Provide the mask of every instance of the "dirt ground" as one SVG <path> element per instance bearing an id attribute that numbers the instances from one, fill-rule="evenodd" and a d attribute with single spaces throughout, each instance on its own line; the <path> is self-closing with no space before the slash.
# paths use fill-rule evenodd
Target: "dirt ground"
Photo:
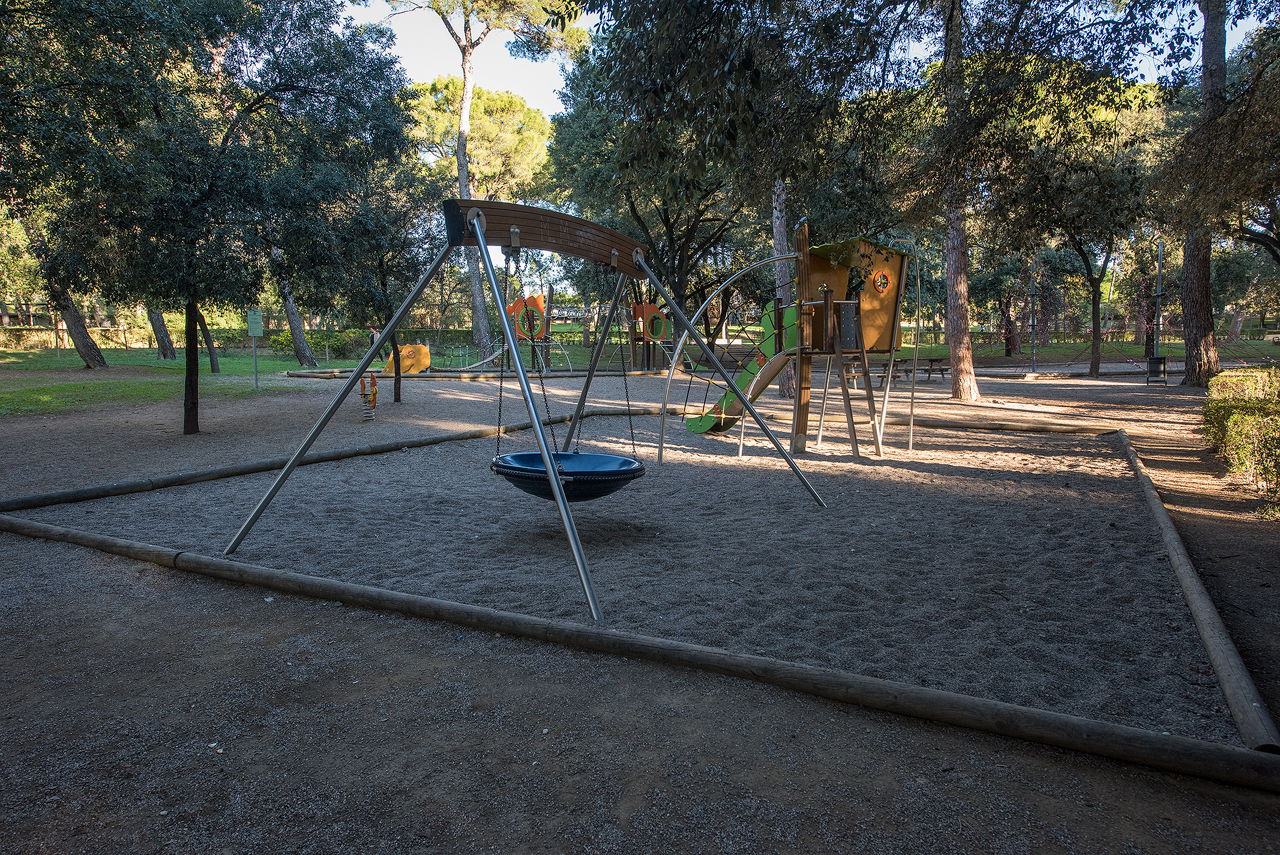
<path id="1" fill-rule="evenodd" d="M 0 852 L 105 852 L 1278 852 L 1280 798 L 1006 739 L 821 701 L 733 679 L 590 654 L 212 581 L 67 545 L 0 535 L 6 590 L 0 601 L 0 641 L 4 646 L 3 762 L 0 766 Z M 984 380 L 982 405 L 949 404 L 941 384 L 923 384 L 920 414 L 974 420 L 1013 419 L 1122 426 L 1131 434 L 1266 699 L 1280 709 L 1280 607 L 1275 589 L 1280 525 L 1253 517 L 1258 502 L 1205 451 L 1196 430 L 1199 394 L 1127 380 Z M 257 397 L 210 400 L 198 437 L 181 437 L 177 406 L 154 405 L 67 416 L 6 418 L 0 425 L 7 468 L 0 478 L 0 494 L 7 497 L 287 454 L 336 388 L 326 382 L 302 381 Z M 381 407 L 373 429 L 346 407 L 318 445 L 327 449 L 493 423 L 494 384 L 407 382 L 405 404 Z M 384 521 L 352 522 L 353 541 L 414 515 L 421 499 L 388 493 Z M 603 385 L 596 403 L 649 402 L 661 394 L 653 381 L 635 381 L 624 391 L 616 380 Z M 906 461 L 905 428 L 890 427 L 886 467 Z M 438 528 L 403 525 L 395 529 L 409 538 L 437 538 Z M 306 515 L 308 502 L 295 497 L 271 513 Z M 553 387 L 552 410 L 566 407 L 575 386 Z M 917 429 L 923 454 L 944 435 Z M 298 569 L 307 573 L 306 544 L 293 546 Z M 256 480 L 233 502 L 253 504 Z"/>

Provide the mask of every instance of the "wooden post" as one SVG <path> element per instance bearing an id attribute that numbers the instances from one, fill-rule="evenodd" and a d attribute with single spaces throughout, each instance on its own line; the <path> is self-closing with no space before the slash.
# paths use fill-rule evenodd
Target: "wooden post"
<path id="1" fill-rule="evenodd" d="M 809 303 L 816 298 L 810 279 L 808 222 L 803 222 L 796 229 L 795 242 L 797 282 L 794 297 L 796 308 L 797 329 L 796 334 L 797 355 L 795 361 L 795 396 L 793 404 L 793 422 L 790 451 L 793 455 L 806 451 L 811 393 L 812 369 L 812 355 L 811 351 L 813 308 Z"/>

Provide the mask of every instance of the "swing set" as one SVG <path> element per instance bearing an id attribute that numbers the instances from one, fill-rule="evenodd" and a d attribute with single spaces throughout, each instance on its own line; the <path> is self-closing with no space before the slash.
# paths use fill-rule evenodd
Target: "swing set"
<path id="1" fill-rule="evenodd" d="M 518 339 L 489 251 L 490 237 L 509 254 L 522 248 L 551 251 L 600 264 L 617 271 L 617 278 L 602 329 L 608 329 L 631 280 L 647 281 L 666 306 L 670 322 L 700 350 L 704 359 L 725 384 L 736 389 L 733 377 L 685 315 L 677 302 L 646 261 L 646 247 L 620 233 L 577 217 L 533 207 L 492 201 L 448 200 L 442 205 L 448 243 L 417 282 L 343 386 L 223 551 L 229 555 L 236 551 L 384 345 L 456 249 L 468 246 L 476 247 L 507 343 Z M 538 449 L 536 453 L 496 455 L 490 468 L 520 490 L 555 501 L 575 562 L 581 586 L 593 619 L 602 618 L 569 502 L 590 500 L 614 492 L 644 474 L 643 464 L 633 457 L 571 451 L 608 336 L 600 334 L 561 449 L 557 451 L 540 418 L 529 376 L 518 347 L 508 349 Z M 827 506 L 747 396 L 739 395 L 742 405 L 817 504 Z"/>

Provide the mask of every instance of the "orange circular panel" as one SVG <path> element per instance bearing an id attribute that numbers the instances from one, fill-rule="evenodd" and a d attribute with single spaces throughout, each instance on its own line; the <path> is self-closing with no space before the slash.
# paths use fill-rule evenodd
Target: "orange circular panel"
<path id="1" fill-rule="evenodd" d="M 520 339 L 541 339 L 547 335 L 547 320 L 545 308 L 545 298 L 542 294 L 527 298 L 521 297 L 508 306 L 507 310 L 514 323 L 516 336 Z"/>

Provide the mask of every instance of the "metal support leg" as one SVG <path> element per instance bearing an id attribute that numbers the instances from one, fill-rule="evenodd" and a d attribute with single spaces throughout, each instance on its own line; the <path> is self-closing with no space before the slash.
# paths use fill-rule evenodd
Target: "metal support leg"
<path id="1" fill-rule="evenodd" d="M 572 417 L 569 423 L 567 433 L 561 450 L 568 453 L 574 435 L 578 428 L 594 377 L 601 359 L 612 321 L 624 289 L 626 275 L 620 272 L 610 306 L 605 317 L 603 327 L 603 334 L 599 336 L 588 368 L 587 375 Z"/>
<path id="2" fill-rule="evenodd" d="M 841 385 L 842 400 L 852 451 L 855 458 L 861 457 L 858 445 L 847 374 L 843 356 L 838 355 L 839 365 L 839 373 Z"/>
<path id="3" fill-rule="evenodd" d="M 877 456 L 883 456 L 882 442 L 876 410 L 875 394 L 872 384 L 872 377 L 866 351 L 861 344 L 861 337 L 859 333 L 859 356 L 861 364 L 863 381 L 875 451 Z"/>
<path id="4" fill-rule="evenodd" d="M 880 435 L 883 439 L 885 426 L 887 417 L 887 413 L 890 391 L 892 386 L 896 361 L 893 353 L 890 353 L 885 380 L 883 388 L 882 399 L 879 415 L 878 427 Z"/>
<path id="5" fill-rule="evenodd" d="M 600 620 L 601 614 L 595 597 L 585 556 L 558 472 L 554 451 L 549 444 L 540 418 L 527 373 L 517 347 L 511 349 L 519 385 L 529 414 L 531 424 L 547 475 L 577 567 L 581 582 L 593 619 Z M 515 341 L 515 335 L 510 318 L 503 309 L 502 294 L 484 236 L 484 221 L 482 212 L 474 209 L 468 215 L 468 223 L 476 235 L 480 258 L 490 285 L 491 292 L 498 307 L 498 316 L 508 341 Z"/>
<path id="6" fill-rule="evenodd" d="M 824 380 L 822 400 L 822 405 L 820 411 L 819 423 L 815 446 L 822 447 L 825 424 L 825 417 L 827 410 L 829 384 L 833 360 L 837 357 L 829 356 L 826 362 L 826 368 L 824 376 Z"/>
<path id="7" fill-rule="evenodd" d="M 444 249 L 418 281 L 387 324 L 319 420 L 311 430 L 233 538 L 224 550 L 224 554 L 231 554 L 235 552 L 325 427 L 354 388 L 381 348 L 387 343 L 426 285 L 441 268 L 454 248 L 450 246 Z"/>
<path id="8" fill-rule="evenodd" d="M 908 451 L 914 451 L 914 433 L 916 390 L 919 366 L 922 310 L 921 306 L 920 259 L 916 257 L 916 305 L 917 311 L 915 329 L 915 339 L 913 357 L 913 370 L 909 409 L 909 424 Z M 1035 316 L 1032 312 L 1033 324 Z"/>
<path id="9" fill-rule="evenodd" d="M 745 393 L 737 387 L 731 376 L 700 335 L 689 323 L 675 299 L 649 267 L 638 250 L 634 261 L 645 272 L 655 289 L 667 304 L 673 319 L 695 342 L 734 395 L 741 401 L 745 410 L 750 413 L 754 420 L 785 460 L 792 471 L 812 497 L 820 506 L 826 508 L 826 504 L 758 412 Z"/>

